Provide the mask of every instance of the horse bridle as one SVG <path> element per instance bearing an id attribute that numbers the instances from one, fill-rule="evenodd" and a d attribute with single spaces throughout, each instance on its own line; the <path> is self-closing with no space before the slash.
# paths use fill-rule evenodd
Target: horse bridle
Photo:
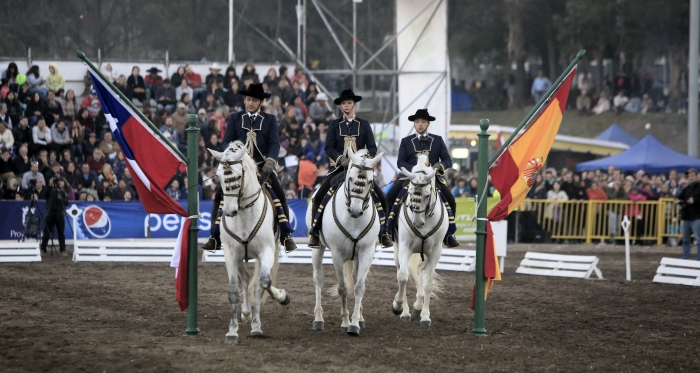
<path id="1" fill-rule="evenodd" d="M 366 159 L 363 159 L 360 165 L 352 164 L 351 168 L 358 168 L 360 171 L 358 175 L 358 179 L 354 182 L 354 186 L 352 190 L 348 190 L 350 189 L 349 183 L 346 183 L 345 187 L 346 203 L 348 210 L 352 199 L 361 199 L 363 203 L 362 208 L 363 212 L 368 206 L 371 195 L 371 190 L 368 190 L 366 195 L 364 197 L 356 195 L 352 195 L 352 193 L 362 193 L 367 185 L 368 180 L 366 175 L 367 171 L 373 171 L 373 168 L 365 166 Z"/>
<path id="2" fill-rule="evenodd" d="M 223 184 L 224 188 L 224 197 L 234 197 L 238 199 L 238 204 L 239 208 L 238 211 L 242 211 L 254 205 L 262 191 L 262 185 L 258 191 L 248 196 L 243 196 L 243 187 L 245 184 L 245 167 L 242 166 L 243 160 L 239 160 L 231 162 L 221 161 L 220 163 L 224 170 Z M 241 164 L 241 176 L 234 176 L 233 174 L 232 165 Z M 241 207 L 243 202 L 251 198 L 255 198 L 251 202 L 243 207 Z M 240 190 L 237 194 L 232 192 L 236 190 Z"/>
<path id="3" fill-rule="evenodd" d="M 409 180 L 409 184 L 414 185 L 414 191 L 412 196 L 409 196 L 410 199 L 409 208 L 414 214 L 426 213 L 426 220 L 431 218 L 434 214 L 434 210 L 437 204 L 438 197 L 436 198 L 431 207 L 430 203 L 432 198 L 435 193 L 435 188 L 431 185 L 431 181 L 424 183 L 419 184 Z M 414 203 L 420 203 L 422 200 L 422 189 L 427 186 L 430 185 L 430 192 L 428 202 L 425 209 L 421 210 L 414 207 Z M 425 174 L 422 170 L 418 172 Z M 416 199 L 413 197 L 419 197 Z"/>

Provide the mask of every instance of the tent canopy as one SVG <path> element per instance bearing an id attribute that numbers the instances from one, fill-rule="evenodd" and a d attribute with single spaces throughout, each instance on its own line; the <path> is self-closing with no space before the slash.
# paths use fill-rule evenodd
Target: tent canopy
<path id="1" fill-rule="evenodd" d="M 660 143 L 653 135 L 648 135 L 636 144 L 625 151 L 616 155 L 609 157 L 581 163 L 576 166 L 577 171 L 587 171 L 601 169 L 606 169 L 611 165 L 624 172 L 635 172 L 639 170 L 643 170 L 647 173 L 657 174 L 666 173 L 673 169 L 679 172 L 684 172 L 691 168 L 700 168 L 700 159 L 684 155 L 673 150 Z"/>
<path id="2" fill-rule="evenodd" d="M 632 146 L 638 143 L 640 140 L 635 137 L 631 135 L 623 129 L 616 123 L 614 123 L 606 130 L 594 139 L 609 141 L 614 142 L 618 142 Z"/>

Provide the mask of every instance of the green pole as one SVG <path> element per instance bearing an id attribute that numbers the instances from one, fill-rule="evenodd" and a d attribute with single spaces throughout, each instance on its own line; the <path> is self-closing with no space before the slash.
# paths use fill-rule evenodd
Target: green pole
<path id="1" fill-rule="evenodd" d="M 489 168 L 495 163 L 499 156 L 503 153 L 518 134 L 522 128 L 528 124 L 532 118 L 540 109 L 553 92 L 558 88 L 560 84 L 577 64 L 579 60 L 585 56 L 587 50 L 581 50 L 570 64 L 551 86 L 548 91 L 544 94 L 540 100 L 516 128 L 503 145 L 493 156 L 488 163 Z"/>
<path id="2" fill-rule="evenodd" d="M 192 218 L 189 230 L 188 257 L 188 297 L 187 320 L 187 327 L 185 334 L 191 336 L 199 335 L 198 320 L 198 306 L 197 302 L 198 296 L 198 249 L 197 245 L 198 235 L 198 218 Z M 195 217 L 199 215 L 198 168 L 198 145 L 199 129 L 197 126 L 197 116 L 191 113 L 188 117 L 187 140 L 188 164 L 187 162 L 188 190 L 188 214 Z"/>
<path id="3" fill-rule="evenodd" d="M 110 87 L 112 91 L 118 95 L 123 103 L 130 107 L 133 111 L 143 122 L 147 124 L 150 129 L 163 140 L 166 145 L 184 162 L 187 163 L 187 159 L 179 150 L 175 145 L 171 143 L 149 119 L 145 117 L 141 111 L 117 88 L 115 87 L 85 55 L 82 51 L 78 50 L 76 52 L 77 56 L 87 64 L 103 81 L 106 84 Z"/>
<path id="4" fill-rule="evenodd" d="M 485 299 L 484 256 L 486 237 L 486 215 L 487 207 L 486 198 L 481 199 L 481 196 L 486 194 L 485 190 L 487 186 L 488 168 L 488 141 L 489 135 L 487 131 L 489 127 L 489 119 L 481 119 L 480 124 L 481 131 L 478 135 L 479 140 L 478 145 L 478 172 L 477 201 L 478 205 L 477 216 L 476 239 L 477 245 L 476 254 L 475 295 L 475 307 L 474 326 L 472 333 L 477 336 L 486 336 L 485 321 Z"/>

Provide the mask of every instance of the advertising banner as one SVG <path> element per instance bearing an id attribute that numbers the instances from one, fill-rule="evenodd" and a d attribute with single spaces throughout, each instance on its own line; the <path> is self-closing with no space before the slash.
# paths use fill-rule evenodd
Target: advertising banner
<path id="1" fill-rule="evenodd" d="M 150 238 L 177 238 L 178 231 L 183 217 L 173 214 L 162 215 L 156 214 L 147 214 L 139 202 L 113 202 L 70 202 L 68 208 L 74 204 L 83 211 L 76 217 L 77 224 L 73 227 L 73 219 L 66 214 L 66 225 L 65 234 L 67 239 L 72 239 L 75 228 L 78 239 L 110 239 L 147 238 L 150 229 Z M 29 201 L 5 201 L 0 203 L 0 209 L 4 217 L 0 220 L 0 240 L 21 240 L 25 222 L 30 206 Z M 305 222 L 307 200 L 289 200 L 290 214 L 290 223 L 295 231 L 292 237 L 307 237 L 308 231 Z M 209 236 L 212 222 L 211 213 L 212 201 L 200 201 L 199 238 L 205 238 Z M 41 213 L 45 213 L 45 201 L 39 201 L 35 204 Z M 186 201 L 179 201 L 182 206 L 187 208 Z"/>

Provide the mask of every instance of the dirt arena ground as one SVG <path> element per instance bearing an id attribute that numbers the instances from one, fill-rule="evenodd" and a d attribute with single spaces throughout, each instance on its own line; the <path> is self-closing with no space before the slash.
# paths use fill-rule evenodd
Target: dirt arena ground
<path id="1" fill-rule="evenodd" d="M 510 245 L 503 281 L 497 284 L 487 302 L 486 327 L 491 336 L 479 337 L 462 333 L 471 329 L 474 317 L 469 305 L 474 273 L 441 272 L 446 282 L 445 293 L 431 305 L 433 328 L 421 328 L 417 320 L 405 324 L 390 312 L 389 305 L 397 288 L 393 267 L 374 267 L 364 304 L 367 327 L 358 339 L 339 333 L 339 301 L 324 297 L 326 331 L 312 332 L 314 299 L 310 265 L 282 265 L 277 284 L 291 293 L 293 302 L 287 307 L 268 301 L 262 308 L 262 323 L 267 339 L 248 339 L 249 326 L 242 326 L 240 344 L 230 346 L 223 343 L 229 320 L 225 266 L 200 263 L 200 337 L 181 337 L 187 319 L 174 302 L 174 272 L 166 264 L 72 263 L 69 258 L 46 257 L 42 263 L 0 265 L 0 370 L 7 372 L 221 372 L 354 371 L 404 372 L 413 371 L 581 372 L 585 371 L 626 372 L 700 372 L 700 323 L 696 320 L 700 306 L 700 288 L 651 283 L 661 256 L 678 257 L 681 249 L 634 247 L 632 257 L 632 282 L 625 282 L 624 251 L 621 246 Z M 526 251 L 598 255 L 605 280 L 587 280 L 518 275 L 514 271 Z M 325 270 L 327 288 L 336 283 L 330 265 Z"/>

